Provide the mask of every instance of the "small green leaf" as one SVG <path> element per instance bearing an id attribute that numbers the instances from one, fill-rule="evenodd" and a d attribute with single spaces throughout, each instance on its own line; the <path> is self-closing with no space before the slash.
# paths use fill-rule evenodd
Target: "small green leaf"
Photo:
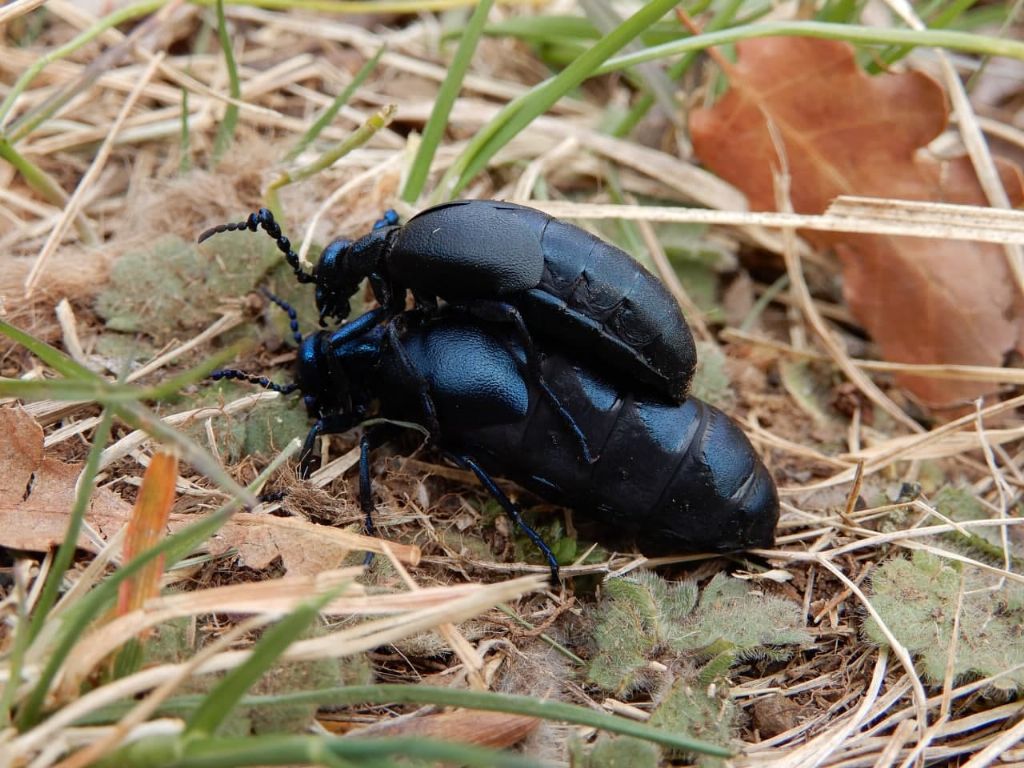
<path id="1" fill-rule="evenodd" d="M 187 331 L 207 326 L 217 317 L 216 309 L 227 299 L 237 299 L 253 289 L 279 255 L 268 238 L 259 238 L 249 232 L 212 238 L 200 248 L 175 236 L 164 236 L 145 249 L 127 253 L 116 261 L 108 283 L 96 299 L 96 309 L 112 330 L 145 333 L 154 339 L 163 340 Z"/>
<path id="2" fill-rule="evenodd" d="M 660 763 L 660 751 L 656 745 L 631 737 L 616 737 L 601 735 L 589 752 L 584 753 L 582 744 L 572 764 L 585 768 L 657 768 Z"/>
<path id="3" fill-rule="evenodd" d="M 729 699 L 727 686 L 705 687 L 693 687 L 688 680 L 679 680 L 669 691 L 652 714 L 649 725 L 666 731 L 693 733 L 705 741 L 729 748 L 734 735 L 738 713 L 736 706 Z M 720 758 L 703 755 L 696 760 L 699 766 L 720 766 L 725 764 Z"/>
<path id="4" fill-rule="evenodd" d="M 216 0 L 217 25 L 218 37 L 224 57 L 229 80 L 229 93 L 235 103 L 226 103 L 224 115 L 219 122 L 212 152 L 212 156 L 215 163 L 220 159 L 230 146 L 233 141 L 239 115 L 239 109 L 237 103 L 241 96 L 240 80 L 225 17 L 223 0 Z"/>
<path id="5" fill-rule="evenodd" d="M 732 405 L 735 398 L 730 377 L 726 367 L 726 357 L 720 346 L 707 342 L 697 341 L 698 362 L 690 388 L 690 395 L 720 408 L 727 408 Z"/>
<path id="6" fill-rule="evenodd" d="M 995 681 L 994 687 L 1003 691 L 1024 688 L 1024 588 L 1014 582 L 995 591 L 975 569 L 963 571 L 926 552 L 914 552 L 911 559 L 896 558 L 882 565 L 873 576 L 871 602 L 885 624 L 898 640 L 917 656 L 922 673 L 932 683 L 941 684 L 944 678 L 961 589 L 963 593 L 953 671 L 955 678 L 993 675 L 1014 670 Z M 865 635 L 875 643 L 886 644 L 887 640 L 874 619 L 868 619 L 864 626 Z"/>
<path id="7" fill-rule="evenodd" d="M 810 641 L 810 636 L 803 628 L 803 617 L 800 607 L 791 601 L 762 593 L 750 588 L 747 582 L 718 573 L 702 592 L 699 605 L 676 643 L 677 648 L 709 651 L 716 654 L 728 649 L 735 653 L 737 660 L 752 658 L 786 658 L 790 653 L 781 646 L 802 644 Z"/>

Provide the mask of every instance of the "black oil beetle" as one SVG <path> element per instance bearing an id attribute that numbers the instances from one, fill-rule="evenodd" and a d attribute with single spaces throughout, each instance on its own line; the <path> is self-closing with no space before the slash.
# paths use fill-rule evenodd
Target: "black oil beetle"
<path id="1" fill-rule="evenodd" d="M 491 473 L 505 476 L 546 499 L 595 517 L 617 533 L 616 547 L 631 539 L 646 554 L 722 551 L 771 546 L 779 511 L 776 486 L 745 435 L 724 413 L 692 397 L 679 403 L 643 396 L 552 347 L 536 347 L 543 376 L 555 393 L 574 412 L 587 439 L 601 451 L 594 464 L 582 463 L 563 437 L 562 417 L 539 388 L 531 372 L 524 343 L 512 329 L 450 312 L 406 312 L 395 322 L 383 323 L 381 307 L 334 331 L 320 331 L 300 340 L 293 314 L 293 333 L 300 342 L 296 384 L 281 387 L 236 371 L 219 371 L 220 378 L 244 378 L 281 392 L 301 391 L 311 416 L 317 419 L 304 444 L 300 471 L 306 475 L 318 464 L 314 446 L 318 435 L 344 432 L 372 417 L 418 424 L 432 432 L 433 441 L 455 461 L 473 472 L 507 512 L 543 552 L 556 579 L 559 565 L 543 540 L 522 521 L 516 506 L 494 482 Z M 360 499 L 372 531 L 369 456 L 374 432 L 365 430 L 361 444 Z"/>
<path id="2" fill-rule="evenodd" d="M 438 297 L 484 319 L 514 322 L 527 346 L 532 334 L 558 340 L 575 356 L 586 355 L 599 365 L 628 375 L 632 387 L 639 383 L 678 402 L 684 400 L 697 361 L 693 337 L 673 297 L 661 283 L 624 251 L 575 226 L 528 207 L 492 200 L 460 200 L 425 209 L 402 226 L 392 210 L 366 235 L 354 241 L 339 237 L 325 248 L 312 274 L 305 273 L 270 211 L 262 208 L 241 222 L 218 225 L 201 234 L 200 242 L 218 232 L 262 228 L 277 241 L 300 282 L 314 283 L 321 318 L 345 319 L 350 311 L 349 300 L 365 277 L 389 319 L 405 310 L 407 288 L 421 306 L 434 307 Z"/>

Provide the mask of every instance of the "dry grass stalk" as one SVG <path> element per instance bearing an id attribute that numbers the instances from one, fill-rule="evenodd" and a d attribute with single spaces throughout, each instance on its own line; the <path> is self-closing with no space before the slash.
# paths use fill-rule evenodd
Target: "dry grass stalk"
<path id="1" fill-rule="evenodd" d="M 759 574 L 762 587 L 801 602 L 816 642 L 779 668 L 753 662 L 737 674 L 731 697 L 743 707 L 771 691 L 801 703 L 801 723 L 760 742 L 751 728 L 737 765 L 876 766 L 947 760 L 978 768 L 1012 753 L 1023 734 L 1018 704 L 977 707 L 999 675 L 958 685 L 949 672 L 939 688 L 925 689 L 908 652 L 888 629 L 897 664 L 859 638 L 861 615 L 870 611 L 869 574 L 894 550 L 922 550 L 1016 586 L 1024 583 L 1011 556 L 1022 519 L 1011 514 L 1021 490 L 1021 424 L 1013 418 L 1024 397 L 1015 395 L 923 432 L 887 383 L 892 373 L 985 381 L 1006 388 L 1024 384 L 1018 369 L 975 366 L 912 366 L 867 359 L 873 352 L 847 331 L 850 314 L 822 289 L 821 275 L 835 275 L 833 262 L 794 236 L 794 229 L 978 240 L 1006 245 L 1018 280 L 1024 216 L 1018 211 L 841 197 L 822 215 L 749 212 L 739 192 L 671 150 L 608 136 L 595 128 L 604 108 L 591 98 L 565 99 L 499 154 L 499 162 L 526 167 L 518 176 L 501 169 L 478 180 L 470 195 L 509 198 L 588 225 L 605 220 L 637 220 L 649 240 L 653 224 L 699 224 L 714 228 L 713 240 L 734 254 L 742 247 L 780 255 L 792 286 L 780 301 L 799 311 L 786 316 L 772 308 L 756 332 L 698 330 L 726 346 L 732 363 L 749 374 L 736 409 L 780 480 L 786 501 L 777 548 L 760 553 L 780 582 Z M 228 15 L 238 41 L 242 99 L 227 98 L 221 56 L 207 51 L 181 56 L 164 48 L 206 12 L 196 6 L 169 4 L 162 34 L 135 37 L 109 29 L 98 44 L 126 53 L 98 74 L 89 69 L 98 48 L 55 62 L 18 98 L 17 113 L 36 108 L 62 89 L 89 85 L 19 147 L 74 192 L 62 202 L 42 201 L 6 167 L 0 167 L 4 307 L 11 318 L 54 340 L 78 338 L 83 360 L 96 362 L 95 344 L 102 331 L 89 303 L 111 259 L 164 229 L 188 238 L 213 221 L 236 217 L 255 205 L 273 169 L 268 167 L 347 83 L 353 67 L 386 43 L 381 69 L 341 111 L 322 139 L 340 141 L 384 104 L 399 103 L 399 122 L 301 188 L 283 190 L 290 234 L 305 259 L 311 244 L 358 232 L 395 199 L 421 127 L 447 70 L 436 46 L 437 28 L 425 16 L 398 29 L 365 26 L 347 17 L 317 18 L 314 41 L 308 16 L 229 5 Z M 405 592 L 370 596 L 350 593 L 334 601 L 328 611 L 379 618 L 292 646 L 290 658 L 326 658 L 378 648 L 423 630 L 440 631 L 454 654 L 444 673 L 459 665 L 476 687 L 494 683 L 487 650 L 498 629 L 479 640 L 458 622 L 542 586 L 544 566 L 488 560 L 459 544 L 461 512 L 452 513 L 451 493 L 473 494 L 466 472 L 411 459 L 376 485 L 389 495 L 380 512 L 399 520 L 394 535 L 413 537 L 422 527 L 405 521 L 433 514 L 426 557 L 413 569 L 391 562 Z M 242 622 L 188 664 L 151 668 L 82 695 L 36 729 L 7 743 L 17 757 L 52 765 L 69 743 L 90 744 L 96 753 L 135 731 L 156 705 L 191 675 L 236 667 L 247 655 L 222 646 L 249 625 Z M 173 616 L 283 611 L 314 589 L 313 580 L 286 576 L 260 584 L 225 583 L 151 601 L 132 624 L 112 622 L 95 635 L 65 682 L 79 680 L 128 634 Z M 542 74 L 525 48 L 489 40 L 453 109 L 450 136 L 434 160 L 434 175 L 449 169 L 470 137 Z M 791 357 L 841 370 L 865 395 L 848 421 L 835 427 L 844 451 L 825 439 L 762 373 Z M 925 462 L 967 481 L 993 515 L 987 520 L 953 520 L 925 500 L 879 503 L 886 482 L 917 478 Z M 214 174 L 197 174 L 177 187 L 182 87 L 189 91 L 188 124 L 192 158 L 205 158 L 226 104 L 240 107 L 240 144 Z M 233 307 L 193 336 L 154 354 L 128 377 L 133 381 L 170 371 L 213 349 L 228 332 L 253 321 Z M 42 423 L 66 422 L 46 435 L 47 450 L 80 460 L 81 444 L 97 423 L 94 408 L 46 401 L 30 407 Z M 1000 204 L 979 130 L 1024 145 L 1020 132 L 1004 121 L 979 117 L 954 86 L 956 116 L 995 206 Z M 682 562 L 697 575 L 710 575 L 709 556 L 655 559 L 609 554 L 600 563 L 576 562 L 565 575 L 622 576 L 644 567 Z M 122 435 L 105 452 L 102 465 L 113 478 L 129 479 L 146 460 L 147 438 L 134 432 Z M 264 392 L 163 417 L 168 424 L 205 423 L 215 433 L 213 416 L 241 414 L 278 396 Z M 73 721 L 121 698 L 148 693 L 131 715 L 106 732 L 71 728 Z M 313 484 L 346 498 L 359 451 L 346 446 L 313 477 Z M 53 1 L 50 51 L 95 21 L 86 7 Z M 116 535 L 81 571 L 57 611 L 63 611 L 101 578 L 120 547 Z M 1003 560 L 998 566 L 935 538 L 947 534 L 968 535 L 997 530 Z M 563 595 L 516 606 L 550 634 L 565 629 Z M 626 194 L 665 201 L 661 206 L 610 205 L 600 189 L 610 169 Z M 34 603 L 50 559 L 33 582 L 25 573 L 2 607 Z M 67 226 L 83 217 L 105 244 L 102 251 L 64 240 Z M 444 586 L 462 571 L 492 579 L 526 571 L 538 575 L 506 584 Z M 23 72 L 39 55 L 2 42 L 4 71 Z M 0 26 L 38 7 L 38 0 L 17 0 L 0 9 Z M 819 339 L 824 351 L 785 343 L 780 321 L 798 338 Z M 30 364 L 4 356 L 4 375 L 25 374 Z M 167 203 L 167 212 L 136 215 L 146 198 Z M 54 320 L 53 307 L 65 296 L 76 319 Z M 870 420 L 871 403 L 893 416 L 897 425 Z M 524 636 L 508 658 L 537 653 Z M 636 702 L 608 700 L 617 711 L 639 714 Z M 675 276 L 659 249 L 651 247 L 663 276 Z M 185 477 L 181 486 L 202 493 L 202 482 Z M 18 296 L 25 283 L 36 289 L 29 303 Z M 542 184 L 554 200 L 535 200 Z M 604 82 L 617 98 L 624 84 Z"/>

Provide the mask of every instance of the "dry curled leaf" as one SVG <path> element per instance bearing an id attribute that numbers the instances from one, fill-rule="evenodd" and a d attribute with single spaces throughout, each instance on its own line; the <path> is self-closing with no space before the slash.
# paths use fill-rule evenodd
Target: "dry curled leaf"
<path id="1" fill-rule="evenodd" d="M 744 191 L 754 210 L 775 210 L 774 171 L 780 167 L 779 153 L 768 128 L 771 123 L 784 153 L 790 177 L 790 197 L 796 213 L 821 214 L 836 195 L 849 194 L 985 206 L 986 200 L 968 158 L 940 161 L 923 153 L 925 146 L 945 129 L 948 119 L 945 94 L 936 81 L 918 72 L 869 76 L 858 67 L 849 44 L 806 38 L 764 38 L 738 43 L 738 63 L 727 68 L 731 89 L 714 107 L 693 112 L 691 126 L 695 150 L 706 166 Z M 818 245 L 835 247 L 843 264 L 845 297 L 856 317 L 878 343 L 887 361 L 1002 366 L 1006 354 L 1019 347 L 1024 329 L 1017 292 L 1002 249 L 991 244 L 862 234 L 809 232 L 804 235 Z M 903 375 L 898 382 L 925 404 L 937 407 L 954 405 L 993 391 L 991 383 L 932 379 Z M 999 163 L 1004 186 L 1015 205 L 1024 197 L 1019 167 Z"/>
<path id="2" fill-rule="evenodd" d="M 63 540 L 75 499 L 75 486 L 82 466 L 43 456 L 43 431 L 32 418 L 18 408 L 2 408 L 0 412 L 0 547 L 33 551 L 49 551 Z M 315 574 L 338 566 L 350 551 L 368 548 L 380 553 L 386 545 L 396 558 L 408 563 L 417 564 L 420 554 L 418 547 L 373 539 L 300 519 L 239 513 L 228 522 L 203 546 L 214 555 L 235 548 L 242 562 L 256 569 L 264 568 L 277 557 L 281 557 L 286 570 L 292 575 Z M 132 507 L 115 492 L 102 488 L 93 489 L 85 521 L 106 540 L 128 522 Z M 167 520 L 167 533 L 175 533 L 198 519 L 195 515 L 174 513 Z M 100 544 L 83 532 L 77 543 L 82 549 L 96 553 Z"/>
<path id="3" fill-rule="evenodd" d="M 540 722 L 537 718 L 500 712 L 473 711 L 458 709 L 453 711 L 377 724 L 372 728 L 374 737 L 401 738 L 430 738 L 456 743 L 469 744 L 497 749 L 508 748 L 520 742 L 536 729 Z"/>
<path id="4" fill-rule="evenodd" d="M 0 412 L 0 546 L 31 551 L 47 551 L 57 546 L 63 540 L 76 494 L 76 485 L 82 464 L 70 464 L 43 455 L 43 432 L 39 425 L 20 408 L 2 408 Z M 107 537 L 115 533 L 127 520 L 132 507 L 114 492 L 100 488 L 93 490 L 85 519 L 96 530 Z M 93 552 L 97 551 L 96 543 L 83 532 L 79 538 L 78 546 Z"/>

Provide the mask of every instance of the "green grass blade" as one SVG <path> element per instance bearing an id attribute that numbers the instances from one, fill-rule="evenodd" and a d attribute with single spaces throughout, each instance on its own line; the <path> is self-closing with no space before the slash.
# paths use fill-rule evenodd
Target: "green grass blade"
<path id="1" fill-rule="evenodd" d="M 63 206 L 67 199 L 65 192 L 53 178 L 23 155 L 17 151 L 14 147 L 6 138 L 0 137 L 0 157 L 10 163 L 21 175 L 33 190 L 37 192 L 49 202 L 59 207 Z"/>
<path id="2" fill-rule="evenodd" d="M 189 117 L 189 93 L 187 89 L 181 88 L 181 114 L 180 129 L 179 150 L 181 154 L 179 162 L 179 173 L 183 175 L 189 172 L 191 168 L 191 147 Z"/>
<path id="3" fill-rule="evenodd" d="M 312 704 L 335 706 L 403 704 L 434 704 L 439 706 L 508 713 L 597 728 L 610 733 L 632 736 L 682 751 L 726 757 L 732 754 L 727 749 L 685 735 L 653 728 L 645 724 L 564 702 L 551 701 L 529 696 L 451 689 L 419 684 L 377 685 L 342 687 L 264 696 L 244 696 L 239 703 L 246 707 L 264 707 Z M 181 718 L 202 704 L 202 695 L 176 697 L 166 702 L 158 713 Z M 78 722 L 83 725 L 110 723 L 121 717 L 131 704 L 110 707 Z"/>
<path id="4" fill-rule="evenodd" d="M 22 95 L 38 74 L 50 64 L 66 57 L 92 42 L 104 32 L 128 21 L 153 12 L 166 4 L 165 0 L 145 0 L 123 7 L 99 20 L 92 26 L 65 44 L 48 52 L 37 60 L 21 75 L 0 104 L 0 125 L 4 125 L 17 98 Z M 12 134 L 12 141 L 17 141 L 22 135 Z"/>
<path id="5" fill-rule="evenodd" d="M 653 97 L 660 106 L 663 113 L 671 120 L 680 125 L 681 111 L 676 101 L 674 84 L 662 63 L 649 62 L 624 72 L 624 76 L 635 89 Z M 581 4 L 587 17 L 592 20 L 597 28 L 606 34 L 622 23 L 622 15 L 616 8 L 612 7 L 608 0 L 581 0 Z M 643 33 L 623 47 L 628 51 L 639 50 L 642 46 Z"/>
<path id="6" fill-rule="evenodd" d="M 65 379 L 35 380 L 27 380 L 0 378 L 0 396 L 15 397 L 26 400 L 36 400 L 49 399 L 69 401 L 91 401 L 107 403 L 136 399 L 136 389 L 128 386 L 115 391 L 114 386 L 100 381 L 85 381 Z"/>
<path id="7" fill-rule="evenodd" d="M 54 645 L 39 678 L 20 709 L 16 720 L 19 730 L 24 731 L 39 721 L 45 697 L 59 669 L 94 619 L 103 615 L 116 600 L 120 584 L 132 576 L 157 557 L 165 554 L 169 566 L 183 557 L 227 522 L 242 503 L 234 499 L 214 513 L 170 536 L 124 565 L 66 611 L 61 618 L 61 625 L 54 639 Z M 300 449 L 296 439 L 263 471 L 251 487 L 258 488 L 285 460 Z M 248 496 L 252 498 L 252 491 L 247 491 Z"/>
<path id="8" fill-rule="evenodd" d="M 16 150 L 11 142 L 0 134 L 0 158 L 7 160 L 24 179 L 28 185 L 42 197 L 56 207 L 63 208 L 67 200 L 67 195 L 53 177 Z M 85 216 L 77 215 L 74 221 L 74 225 L 79 235 L 86 244 L 94 245 L 98 242 L 98 238 Z"/>
<path id="9" fill-rule="evenodd" d="M 937 47 L 991 56 L 1002 56 L 1024 61 L 1024 42 L 951 30 L 910 30 L 804 21 L 800 22 L 768 22 L 739 26 L 674 41 L 610 59 L 595 70 L 594 74 L 607 74 L 641 62 L 703 50 L 715 46 L 735 43 L 743 40 L 761 37 L 796 36 L 841 40 L 856 44 L 877 45 L 900 45 Z"/>
<path id="10" fill-rule="evenodd" d="M 241 98 L 240 80 L 224 13 L 224 0 L 217 0 L 216 5 L 218 28 L 218 37 L 223 54 L 229 79 L 229 92 L 234 102 L 226 104 L 224 116 L 218 127 L 213 146 L 212 157 L 215 164 L 220 159 L 230 146 L 233 140 L 238 120 L 239 109 L 236 102 Z"/>
<path id="11" fill-rule="evenodd" d="M 30 334 L 0 319 L 0 333 L 26 348 L 43 362 L 68 378 L 84 380 L 102 381 L 101 377 L 54 347 L 34 337 Z"/>
<path id="12" fill-rule="evenodd" d="M 979 0 L 956 0 L 943 8 L 942 0 L 932 0 L 928 7 L 917 10 L 919 17 L 926 20 L 927 26 L 934 29 L 943 29 L 951 26 Z M 871 74 L 875 74 L 885 71 L 888 65 L 892 65 L 906 56 L 913 50 L 913 46 L 895 46 L 881 53 L 878 57 L 867 63 L 866 70 Z"/>
<path id="13" fill-rule="evenodd" d="M 72 401 L 93 401 L 103 404 L 123 403 L 144 400 L 165 400 L 175 396 L 185 387 L 198 382 L 236 356 L 239 350 L 237 345 L 218 352 L 202 362 L 199 366 L 165 380 L 157 385 L 146 387 L 110 383 L 89 370 L 90 380 L 68 378 L 41 380 L 29 380 L 0 378 L 0 396 L 8 396 L 31 400 L 48 399 Z M 38 345 L 49 346 L 25 334 L 23 338 L 30 339 Z M 49 347 L 46 352 L 52 356 L 63 354 Z"/>
<path id="14" fill-rule="evenodd" d="M 363 144 L 392 121 L 396 112 L 396 108 L 394 104 L 386 106 L 373 115 L 361 126 L 345 139 L 326 151 L 312 163 L 290 172 L 284 172 L 268 185 L 266 193 L 266 205 L 279 219 L 280 202 L 278 191 L 286 185 L 304 180 L 329 167 L 339 159 Z"/>
<path id="15" fill-rule="evenodd" d="M 236 707 L 243 696 L 273 665 L 290 644 L 297 640 L 318 616 L 321 609 L 348 588 L 350 582 L 346 582 L 302 604 L 265 632 L 245 661 L 227 674 L 204 698 L 202 703 L 186 724 L 185 736 L 212 735 Z"/>
<path id="16" fill-rule="evenodd" d="M 376 67 L 386 49 L 383 45 L 360 69 L 349 84 L 323 112 L 289 152 L 284 157 L 285 161 L 291 162 L 300 155 L 321 133 L 334 119 L 340 110 L 351 98 L 356 91 L 365 81 Z"/>
<path id="17" fill-rule="evenodd" d="M 187 740 L 181 737 L 161 735 L 141 740 L 126 746 L 97 763 L 97 768 L 150 768 L 161 765 L 172 765 L 176 768 L 240 768 L 244 766 L 301 765 L 344 766 L 348 768 L 389 768 L 396 765 L 460 765 L 484 768 L 541 768 L 546 765 L 533 758 L 470 745 L 412 737 L 370 739 L 291 735 L 282 734 L 219 738 L 193 737 Z"/>
<path id="18" fill-rule="evenodd" d="M 656 22 L 676 5 L 676 0 L 652 0 L 595 44 L 558 75 L 541 83 L 511 102 L 486 126 L 476 136 L 446 174 L 437 194 L 447 197 L 454 196 L 466 186 L 476 174 L 484 169 L 491 158 L 534 119 L 545 112 L 560 98 L 599 70 L 612 55 Z"/>
<path id="19" fill-rule="evenodd" d="M 428 177 L 431 165 L 442 139 L 452 109 L 461 87 L 494 0 L 481 0 L 477 6 L 463 31 L 456 53 L 435 99 L 435 103 L 424 129 L 422 137 L 400 198 L 412 204 L 419 198 Z"/>
<path id="20" fill-rule="evenodd" d="M 655 98 L 653 94 L 645 92 L 637 100 L 626 115 L 611 132 L 612 136 L 623 137 L 628 135 L 633 129 L 647 114 L 655 102 Z M 728 0 L 705 27 L 705 32 L 711 32 L 728 27 L 733 21 L 736 15 L 745 4 L 746 0 Z M 678 60 L 672 63 L 668 69 L 668 77 L 673 81 L 678 81 L 689 69 L 697 59 L 699 52 L 693 51 L 685 54 Z"/>
<path id="21" fill-rule="evenodd" d="M 532 44 L 560 45 L 567 44 L 578 44 L 599 39 L 602 33 L 585 17 L 576 16 L 544 15 L 542 16 L 517 16 L 490 23 L 484 27 L 483 34 L 490 37 L 513 37 Z M 645 45 L 655 45 L 677 39 L 680 34 L 679 24 L 675 20 L 656 23 L 646 30 L 640 35 L 639 40 Z M 455 35 L 447 32 L 442 39 L 447 39 Z M 696 8 L 691 10 L 691 14 L 701 12 Z"/>

